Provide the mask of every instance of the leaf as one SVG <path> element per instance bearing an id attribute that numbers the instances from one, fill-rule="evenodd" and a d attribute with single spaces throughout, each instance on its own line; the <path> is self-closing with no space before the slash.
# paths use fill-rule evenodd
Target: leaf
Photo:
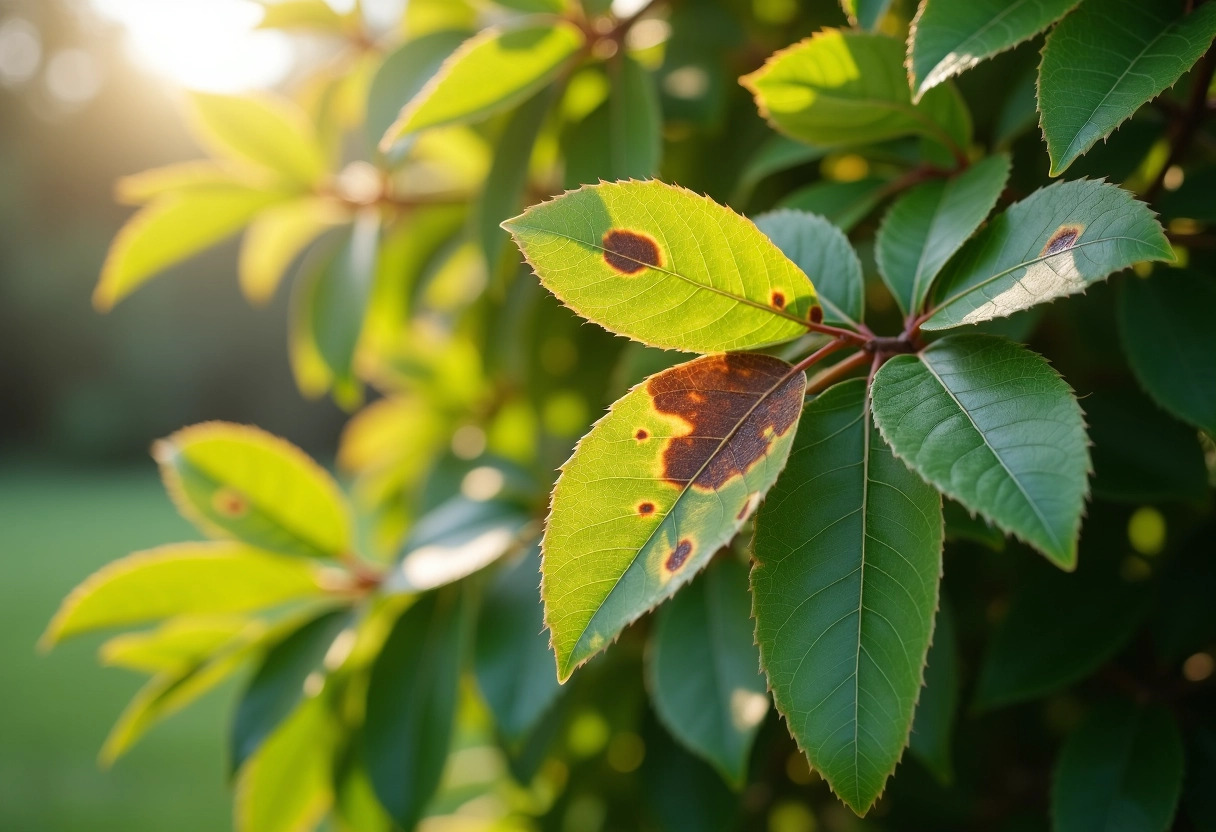
<path id="1" fill-rule="evenodd" d="M 952 500 L 945 500 L 943 506 L 943 514 L 945 522 L 945 533 L 947 542 L 964 541 L 978 544 L 994 551 L 1001 551 L 1005 549 L 1006 540 L 1002 531 L 983 518 L 975 515 Z"/>
<path id="2" fill-rule="evenodd" d="M 585 37 L 577 27 L 565 20 L 548 23 L 533 23 L 510 28 L 502 27 L 485 29 L 468 40 L 446 60 L 431 80 L 407 103 L 395 122 L 386 132 L 380 146 L 384 152 L 405 134 L 448 124 L 472 122 L 511 108 L 529 97 L 556 77 L 584 46 Z"/>
<path id="3" fill-rule="evenodd" d="M 493 714 L 497 728 L 510 745 L 521 745 L 555 702 L 561 690 L 553 673 L 554 655 L 544 631 L 543 609 L 538 589 L 540 570 L 539 545 L 532 544 L 522 558 L 501 570 L 486 591 L 478 618 L 475 641 L 474 666 L 478 686 Z"/>
<path id="4" fill-rule="evenodd" d="M 759 658 L 750 618 L 747 570 L 736 559 L 725 558 L 708 568 L 703 576 L 661 609 L 650 643 L 647 668 L 649 690 L 660 720 L 688 749 L 713 765 L 737 789 L 745 783 L 751 747 L 770 706 L 764 677 L 759 670 Z"/>
<path id="5" fill-rule="evenodd" d="M 1004 188 L 1010 172 L 1010 159 L 1005 153 L 986 158 L 949 180 L 928 182 L 914 187 L 896 201 L 883 219 L 876 239 L 876 257 L 881 275 L 905 316 L 920 311 L 937 274 L 987 217 Z"/>
<path id="6" fill-rule="evenodd" d="M 1107 136 L 1144 104 L 1175 83 L 1208 49 L 1216 33 L 1216 7 L 1201 5 L 1184 15 L 1180 0 L 1158 0 L 1149 4 L 1135 0 L 1086 0 L 1048 35 L 1039 72 L 1039 101 L 1040 119 L 1051 162 L 1050 176 L 1058 176 L 1100 139 Z"/>
<path id="7" fill-rule="evenodd" d="M 263 15 L 256 28 L 261 29 L 269 29 L 319 31 L 338 34 L 344 30 L 344 19 L 324 0 L 276 0 L 263 3 Z"/>
<path id="8" fill-rule="evenodd" d="M 1142 388 L 1170 413 L 1216 437 L 1216 332 L 1213 328 L 1210 313 L 1216 300 L 1216 285 L 1210 275 L 1171 271 L 1157 273 L 1151 280 L 1127 279 L 1121 286 L 1118 307 L 1120 329 L 1129 364 Z"/>
<path id="9" fill-rule="evenodd" d="M 790 340 L 806 332 L 805 319 L 816 314 L 817 300 L 812 283 L 749 221 L 705 197 L 656 181 L 589 185 L 534 207 L 505 224 L 545 287 L 577 313 L 611 331 L 657 347 L 702 352 L 750 349 Z"/>
<path id="10" fill-rule="evenodd" d="M 293 712 L 305 697 L 310 678 L 319 672 L 323 661 L 339 633 L 351 623 L 351 615 L 348 610 L 340 609 L 326 612 L 310 621 L 271 646 L 239 700 L 231 728 L 230 741 L 231 756 L 230 771 L 237 772 L 262 748 L 263 744 Z"/>
<path id="11" fill-rule="evenodd" d="M 109 639 L 99 649 L 102 664 L 152 674 L 168 671 L 183 672 L 205 660 L 235 638 L 250 625 L 249 619 L 236 615 L 178 616 L 149 631 L 122 634 Z"/>
<path id="12" fill-rule="evenodd" d="M 245 226 L 259 211 L 286 198 L 285 194 L 242 185 L 216 185 L 211 187 L 200 187 L 158 199 L 139 210 L 121 229 L 112 243 L 103 266 L 100 280 L 93 294 L 93 306 L 104 313 L 157 273 L 227 238 Z"/>
<path id="13" fill-rule="evenodd" d="M 820 146 L 868 144 L 907 135 L 927 136 L 960 155 L 970 143 L 971 123 L 964 102 L 953 87 L 943 86 L 928 93 L 913 105 L 904 74 L 902 43 L 889 36 L 852 31 L 826 30 L 772 55 L 761 68 L 739 80 L 754 95 L 761 114 L 779 131 L 796 139 Z"/>
<path id="14" fill-rule="evenodd" d="M 235 827 L 238 832 L 312 832 L 333 805 L 333 758 L 341 730 L 324 695 L 307 699 L 267 740 L 258 753 L 242 770 L 236 786 L 235 807 Z"/>
<path id="15" fill-rule="evenodd" d="M 640 794 L 662 832 L 730 832 L 739 828 L 742 802 L 711 766 L 692 754 L 670 736 L 655 719 L 649 717 L 644 724 L 645 755 L 637 778 Z"/>
<path id="16" fill-rule="evenodd" d="M 469 31 L 442 29 L 408 40 L 388 55 L 375 75 L 369 88 L 364 129 L 369 141 L 375 147 L 399 116 L 403 102 L 408 102 L 420 92 L 446 61 L 469 37 Z M 409 144 L 394 139 L 391 149 L 382 151 L 395 160 Z"/>
<path id="17" fill-rule="evenodd" d="M 256 428 L 221 422 L 208 422 L 182 429 L 156 444 L 153 451 L 168 490 L 183 515 L 208 535 L 236 538 L 268 550 L 309 557 L 339 557 L 349 553 L 353 544 L 350 510 L 334 480 L 308 456 L 288 442 Z"/>
<path id="18" fill-rule="evenodd" d="M 874 381 L 873 403 L 876 422 L 896 455 L 943 493 L 1033 546 L 1063 569 L 1073 570 L 1090 464 L 1082 412 L 1070 388 L 1041 356 L 1001 338 L 984 335 L 954 335 L 935 342 L 917 355 L 897 355 L 880 369 Z"/>
<path id="19" fill-rule="evenodd" d="M 498 5 L 519 11 L 533 13 L 545 13 L 560 14 L 565 10 L 566 0 L 494 0 Z"/>
<path id="20" fill-rule="evenodd" d="M 658 373 L 617 401 L 577 446 L 557 482 L 543 543 L 542 595 L 561 681 L 616 637 L 624 627 L 677 590 L 738 532 L 784 466 L 805 391 L 805 376 L 781 360 L 757 354 L 736 353 L 703 357 Z"/>
<path id="21" fill-rule="evenodd" d="M 1115 656 L 1140 628 L 1153 602 L 1152 593 L 1141 583 L 1131 583 L 1118 576 L 1109 547 L 1094 545 L 1089 552 L 1095 557 L 1082 559 L 1079 571 L 1072 575 L 1053 569 L 1034 558 L 1022 561 L 1022 575 L 1006 615 L 988 642 L 975 691 L 973 707 L 979 712 L 1038 698 L 1084 679 Z M 1061 632 L 1068 632 L 1068 638 L 1059 638 Z"/>
<path id="22" fill-rule="evenodd" d="M 217 156 L 254 165 L 275 172 L 300 185 L 315 185 L 327 175 L 328 161 L 306 114 L 288 99 L 270 94 L 222 95 L 195 91 L 189 94 L 191 123 L 200 140 Z"/>
<path id="23" fill-rule="evenodd" d="M 780 201 L 779 208 L 798 210 L 819 214 L 846 233 L 872 213 L 885 196 L 889 180 L 877 177 L 867 177 L 862 179 L 849 182 L 823 181 L 795 190 Z"/>
<path id="24" fill-rule="evenodd" d="M 662 154 L 662 118 L 657 91 L 651 74 L 634 59 L 626 55 L 609 65 L 611 91 L 607 98 L 586 117 L 571 128 L 563 139 L 566 166 L 564 180 L 569 188 L 602 180 L 613 181 L 651 178 L 657 173 Z"/>
<path id="25" fill-rule="evenodd" d="M 100 569 L 74 589 L 61 604 L 39 644 L 45 649 L 72 635 L 91 630 L 146 622 L 177 615 L 243 612 L 271 607 L 290 601 L 319 596 L 325 591 L 317 564 L 254 549 L 242 543 L 226 542 L 171 544 L 131 554 Z"/>
<path id="26" fill-rule="evenodd" d="M 756 226 L 802 271 L 812 279 L 824 312 L 824 323 L 854 325 L 862 319 L 865 287 L 861 263 L 844 233 L 825 217 L 805 212 L 785 209 L 766 213 L 755 217 Z"/>
<path id="27" fill-rule="evenodd" d="M 959 700 L 960 670 L 953 615 L 944 601 L 937 613 L 932 644 L 927 655 L 924 688 L 920 693 L 910 738 L 909 750 L 925 764 L 941 784 L 948 785 L 953 782 L 952 743 L 955 716 Z"/>
<path id="28" fill-rule="evenodd" d="M 269 183 L 255 171 L 251 171 L 225 161 L 205 159 L 170 164 L 122 177 L 115 184 L 115 196 L 120 203 L 131 205 L 141 205 L 161 197 L 177 195 L 187 191 L 204 191 L 219 188 L 255 188 L 264 189 Z"/>
<path id="29" fill-rule="evenodd" d="M 381 240 L 381 219 L 378 209 L 365 209 L 359 216 L 337 250 L 320 262 L 312 274 L 308 305 L 311 333 L 318 355 L 332 375 L 335 385 L 357 385 L 354 370 L 355 358 L 375 280 Z"/>
<path id="30" fill-rule="evenodd" d="M 892 0 L 841 0 L 841 5 L 852 25 L 858 27 L 869 30 L 875 29 L 887 12 Z"/>
<path id="31" fill-rule="evenodd" d="M 894 457 L 870 422 L 865 381 L 858 378 L 832 387 L 806 406 L 788 468 L 757 515 L 752 581 L 756 639 L 776 704 L 811 764 L 850 808 L 862 815 L 875 803 L 908 742 L 937 606 L 942 544 L 941 498 Z"/>
<path id="32" fill-rule="evenodd" d="M 1164 832 L 1171 827 L 1183 784 L 1184 752 L 1179 728 L 1170 712 L 1160 705 L 1139 706 L 1124 700 L 1112 700 L 1096 706 L 1068 738 L 1063 747 L 1053 776 L 1051 809 L 1054 832 Z"/>
<path id="33" fill-rule="evenodd" d="M 250 303 L 261 305 L 269 302 L 288 268 L 301 252 L 321 234 L 334 226 L 350 220 L 350 213 L 340 204 L 325 198 L 309 197 L 273 207 L 261 212 L 249 226 L 242 243 L 238 271 L 242 292 Z"/>
<path id="34" fill-rule="evenodd" d="M 438 787 L 451 740 L 467 625 L 463 599 L 458 592 L 448 591 L 423 595 L 397 620 L 372 667 L 367 695 L 365 730 L 362 734 L 362 752 L 376 795 L 397 825 L 412 830 Z"/>
<path id="35" fill-rule="evenodd" d="M 933 291 L 932 316 L 921 328 L 936 330 L 1003 317 L 1035 305 L 1080 292 L 1113 273 L 1141 261 L 1174 259 L 1172 250 L 1151 210 L 1122 188 L 1103 182 L 1081 180 L 1057 183 L 1037 191 L 992 219 L 986 228 L 967 243 L 943 270 Z"/>
<path id="36" fill-rule="evenodd" d="M 521 530 L 530 520 L 521 507 L 505 500 L 480 500 L 458 495 L 449 499 L 420 519 L 404 545 L 402 558 L 382 583 L 382 591 L 388 593 L 408 593 L 425 591 L 457 581 L 489 565 L 506 553 L 517 541 Z M 492 472 L 492 468 L 481 468 L 479 472 Z"/>
<path id="37" fill-rule="evenodd" d="M 1078 0 L 923 0 L 913 22 L 908 45 L 908 70 L 915 101 L 930 89 L 986 60 L 1031 38 L 1051 25 L 1077 5 Z"/>
<path id="38" fill-rule="evenodd" d="M 741 205 L 747 202 L 755 188 L 760 182 L 777 173 L 821 159 L 828 153 L 828 148 L 815 147 L 789 138 L 780 134 L 772 134 L 765 141 L 748 159 L 739 175 L 735 193 L 730 202 L 736 205 Z"/>

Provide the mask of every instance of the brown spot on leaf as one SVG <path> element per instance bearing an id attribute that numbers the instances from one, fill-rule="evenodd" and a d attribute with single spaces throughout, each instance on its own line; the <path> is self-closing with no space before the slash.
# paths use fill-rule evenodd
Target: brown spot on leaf
<path id="1" fill-rule="evenodd" d="M 648 431 L 643 428 L 638 428 L 635 434 L 635 439 L 640 442 L 646 440 L 649 436 Z"/>
<path id="2" fill-rule="evenodd" d="M 637 273 L 647 266 L 657 267 L 661 265 L 660 249 L 654 239 L 638 232 L 622 229 L 611 229 L 602 237 L 603 258 L 610 267 L 623 274 L 632 275 Z"/>
<path id="3" fill-rule="evenodd" d="M 691 541 L 687 539 L 682 539 L 672 551 L 664 564 L 667 571 L 672 572 L 678 571 L 692 553 L 693 547 Z"/>
<path id="4" fill-rule="evenodd" d="M 652 514 L 655 510 L 655 505 L 651 502 L 643 502 L 638 505 L 637 511 L 640 515 L 645 516 Z"/>
<path id="5" fill-rule="evenodd" d="M 242 494 L 234 489 L 227 487 L 222 487 L 213 494 L 212 505 L 217 513 L 227 518 L 236 519 L 241 517 L 247 513 L 249 506 L 248 502 Z"/>
<path id="6" fill-rule="evenodd" d="M 800 413 L 804 383 L 802 374 L 790 375 L 790 366 L 779 359 L 750 352 L 707 356 L 673 368 L 651 378 L 646 387 L 658 412 L 680 418 L 688 427 L 687 433 L 668 439 L 662 457 L 663 477 L 679 488 L 689 483 L 704 490 L 716 490 L 733 477 L 743 475 L 768 454 L 773 442 L 793 427 Z"/>
<path id="7" fill-rule="evenodd" d="M 823 310 L 821 306 L 816 305 L 811 308 L 809 315 L 809 320 L 813 323 L 817 324 L 822 322 L 823 318 Z"/>
<path id="8" fill-rule="evenodd" d="M 774 307 L 778 309 L 784 309 L 786 303 L 784 294 L 782 292 L 774 291 L 771 295 L 771 302 Z"/>
<path id="9" fill-rule="evenodd" d="M 1067 224 L 1061 226 L 1054 232 L 1045 245 L 1040 255 L 1042 257 L 1054 255 L 1074 247 L 1084 230 L 1083 226 L 1072 224 Z"/>

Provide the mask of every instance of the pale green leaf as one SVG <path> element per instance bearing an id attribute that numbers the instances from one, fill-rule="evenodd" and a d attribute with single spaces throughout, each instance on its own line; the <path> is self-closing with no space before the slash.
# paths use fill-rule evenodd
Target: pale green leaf
<path id="1" fill-rule="evenodd" d="M 350 509 L 332 477 L 296 446 L 256 428 L 221 422 L 208 422 L 186 428 L 155 444 L 154 452 L 167 488 L 183 515 L 209 535 L 235 538 L 268 550 L 311 557 L 339 557 L 349 554 L 353 545 Z"/>
<path id="2" fill-rule="evenodd" d="M 191 123 L 200 140 L 217 156 L 256 165 L 301 185 L 314 185 L 322 180 L 328 171 L 328 160 L 306 113 L 287 98 L 264 93 L 236 96 L 197 92 L 189 94 Z"/>
<path id="3" fill-rule="evenodd" d="M 748 352 L 703 357 L 659 373 L 625 394 L 579 443 L 556 485 L 544 540 L 542 595 L 561 680 L 615 638 L 624 627 L 677 590 L 738 532 L 783 468 L 803 399 L 805 376 L 781 360 Z"/>
<path id="4" fill-rule="evenodd" d="M 910 751 L 927 766 L 940 783 L 947 785 L 953 781 L 952 745 L 955 717 L 959 700 L 960 675 L 958 649 L 953 616 L 943 598 L 937 614 L 932 643 L 927 656 L 923 687 L 917 705 L 909 745 Z"/>
<path id="5" fill-rule="evenodd" d="M 979 63 L 1009 49 L 1043 31 L 1077 5 L 1078 0 L 923 0 L 912 26 L 908 47 L 909 79 L 916 99 L 950 77 L 958 75 Z"/>
<path id="6" fill-rule="evenodd" d="M 1125 700 L 1112 700 L 1096 705 L 1064 743 L 1053 777 L 1051 808 L 1054 832 L 1165 832 L 1171 827 L 1183 786 L 1184 754 L 1181 732 L 1169 710 L 1161 705 L 1137 705 Z"/>
<path id="7" fill-rule="evenodd" d="M 1039 107 L 1042 127 L 1051 161 L 1050 175 L 1058 176 L 1100 139 L 1106 137 L 1141 106 L 1175 83 L 1208 49 L 1216 33 L 1216 5 L 1202 4 L 1188 14 L 1183 11 L 1183 0 L 1086 0 L 1048 35 L 1039 72 Z"/>
<path id="8" fill-rule="evenodd" d="M 1032 306 L 1084 291 L 1088 286 L 1138 262 L 1173 259 L 1173 252 L 1151 210 L 1122 188 L 1104 182 L 1083 180 L 1057 183 L 1039 190 L 992 219 L 988 226 L 967 243 L 943 270 L 932 292 L 931 317 L 922 327 L 932 331 L 1004 317 Z"/>
<path id="9" fill-rule="evenodd" d="M 241 185 L 227 184 L 193 188 L 159 198 L 139 210 L 123 227 L 113 241 L 103 266 L 100 280 L 94 292 L 93 303 L 100 311 L 107 311 L 157 273 L 220 242 L 240 230 L 262 209 L 289 198 L 288 194 Z"/>
<path id="10" fill-rule="evenodd" d="M 724 558 L 707 569 L 705 574 L 660 610 L 650 644 L 647 667 L 650 694 L 661 722 L 689 749 L 715 766 L 727 781 L 740 788 L 745 781 L 752 743 L 769 709 L 769 699 L 753 635 L 746 568 L 734 558 Z"/>
<path id="11" fill-rule="evenodd" d="M 40 643 L 46 648 L 69 636 L 90 630 L 141 623 L 179 615 L 241 612 L 272 607 L 286 602 L 323 595 L 326 579 L 315 563 L 258 550 L 240 542 L 224 542 L 171 544 L 133 554 L 106 565 L 75 588 L 62 603 Z"/>
<path id="12" fill-rule="evenodd" d="M 880 369 L 874 381 L 873 403 L 876 422 L 896 454 L 946 495 L 1035 547 L 1061 568 L 1075 569 L 1077 541 L 1086 494 L 1090 462 L 1082 412 L 1070 388 L 1041 356 L 1004 339 L 985 335 L 956 335 L 937 341 L 916 355 L 895 356 Z"/>
<path id="13" fill-rule="evenodd" d="M 1212 322 L 1212 312 L 1216 307 L 1216 286 L 1211 275 L 1171 271 L 1158 272 L 1149 280 L 1129 279 L 1122 285 L 1119 300 L 1119 319 L 1122 339 L 1130 367 L 1141 385 L 1163 408 L 1216 438 L 1216 329 Z"/>
<path id="14" fill-rule="evenodd" d="M 806 406 L 788 467 L 758 514 L 752 577 L 757 640 L 775 702 L 812 766 L 852 810 L 864 814 L 877 800 L 908 743 L 937 607 L 943 533 L 940 496 L 892 454 L 871 422 L 864 380 L 857 379 L 834 386 Z"/>
<path id="15" fill-rule="evenodd" d="M 305 248 L 325 231 L 351 219 L 350 212 L 341 204 L 327 198 L 309 197 L 278 205 L 261 212 L 248 228 L 242 242 L 238 270 L 241 289 L 248 301 L 255 304 L 265 304 L 270 300 L 288 268 Z"/>
<path id="16" fill-rule="evenodd" d="M 779 208 L 804 211 L 820 215 L 846 233 L 850 232 L 855 226 L 872 213 L 884 197 L 889 180 L 878 177 L 866 177 L 855 181 L 821 181 L 796 190 L 784 197 L 778 204 Z"/>
<path id="17" fill-rule="evenodd" d="M 844 233 L 825 217 L 806 212 L 785 209 L 774 211 L 755 217 L 756 226 L 796 265 L 811 279 L 816 288 L 826 323 L 854 325 L 862 320 L 865 287 L 861 263 Z"/>
<path id="18" fill-rule="evenodd" d="M 1010 162 L 1008 155 L 998 154 L 987 158 L 948 180 L 924 183 L 910 190 L 894 203 L 884 218 L 876 239 L 876 259 L 883 279 L 905 315 L 919 312 L 936 276 L 950 258 L 977 229 L 995 205 L 1009 176 Z"/>
<path id="19" fill-rule="evenodd" d="M 557 76 L 585 44 L 584 33 L 571 23 L 555 20 L 550 23 L 528 23 L 518 27 L 486 29 L 468 40 L 446 60 L 429 82 L 408 102 L 381 142 L 381 149 L 386 150 L 405 134 L 442 125 L 475 121 L 510 108 L 529 97 Z"/>
<path id="20" fill-rule="evenodd" d="M 589 185 L 534 207 L 505 224 L 544 285 L 576 313 L 610 330 L 654 346 L 698 352 L 750 349 L 791 340 L 808 331 L 804 323 L 818 305 L 813 284 L 751 222 L 705 197 L 656 181 Z"/>
<path id="21" fill-rule="evenodd" d="M 913 104 L 903 68 L 903 45 L 889 36 L 852 31 L 825 30 L 772 56 L 762 68 L 740 80 L 755 96 L 758 108 L 776 129 L 792 137 L 819 146 L 867 144 L 908 135 L 927 136 L 959 156 L 965 153 L 971 137 L 971 121 L 965 105 L 953 86 L 944 85 L 925 94 L 918 103 Z"/>
<path id="22" fill-rule="evenodd" d="M 891 4 L 891 0 L 841 0 L 841 5 L 851 24 L 858 27 L 869 30 L 875 29 L 882 20 Z"/>
<path id="23" fill-rule="evenodd" d="M 99 652 L 102 664 L 153 674 L 165 671 L 182 671 L 201 662 L 232 640 L 250 624 L 249 619 L 243 616 L 217 614 L 213 615 L 188 615 L 175 617 L 148 631 L 122 634 L 109 639 L 101 647 Z"/>

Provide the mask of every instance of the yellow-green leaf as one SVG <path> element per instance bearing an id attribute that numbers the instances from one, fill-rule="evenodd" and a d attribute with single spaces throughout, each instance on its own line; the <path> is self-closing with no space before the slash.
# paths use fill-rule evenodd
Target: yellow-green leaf
<path id="1" fill-rule="evenodd" d="M 170 670 L 182 671 L 202 661 L 217 651 L 249 626 L 249 619 L 238 615 L 204 615 L 173 618 L 154 629 L 143 632 L 121 634 L 106 641 L 100 649 L 101 660 L 104 664 L 152 674 Z"/>
<path id="2" fill-rule="evenodd" d="M 228 186 L 257 188 L 269 184 L 258 173 L 223 160 L 204 159 L 176 163 L 143 171 L 120 178 L 115 185 L 115 198 L 123 204 L 142 205 L 159 197 L 177 194 L 181 192 Z"/>
<path id="3" fill-rule="evenodd" d="M 344 21 L 342 16 L 324 0 L 277 0 L 277 2 L 264 2 L 263 15 L 256 28 L 262 29 L 307 30 L 334 33 L 341 33 L 344 28 Z"/>
<path id="4" fill-rule="evenodd" d="M 314 557 L 339 557 L 352 551 L 352 522 L 347 502 L 330 475 L 294 445 L 256 428 L 221 422 L 209 422 L 186 428 L 155 444 L 154 451 L 168 489 L 183 515 L 208 535 L 235 538 L 271 551 Z"/>
<path id="5" fill-rule="evenodd" d="M 304 185 L 316 184 L 326 175 L 328 164 L 324 150 L 305 112 L 286 98 L 265 94 L 234 96 L 195 92 L 190 95 L 191 121 L 198 138 L 217 156 L 251 164 L 278 173 L 290 181 Z"/>
<path id="6" fill-rule="evenodd" d="M 344 206 L 332 200 L 318 197 L 308 197 L 271 208 L 261 213 L 250 225 L 243 240 L 239 263 L 239 278 L 242 291 L 251 303 L 264 304 L 270 300 L 289 266 L 304 249 L 327 229 L 350 220 L 350 213 Z"/>

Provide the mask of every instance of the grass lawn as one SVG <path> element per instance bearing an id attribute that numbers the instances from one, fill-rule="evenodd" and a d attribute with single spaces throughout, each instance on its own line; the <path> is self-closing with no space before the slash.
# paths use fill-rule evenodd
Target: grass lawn
<path id="1" fill-rule="evenodd" d="M 199 538 L 177 515 L 161 488 L 153 463 L 131 470 L 73 470 L 0 459 L 0 829 L 9 832 L 75 832 L 109 830 L 125 832 L 222 832 L 231 828 L 225 766 L 225 733 L 234 684 L 230 684 L 156 727 L 108 772 L 98 769 L 96 755 L 111 725 L 143 678 L 124 670 L 100 668 L 94 655 L 102 636 L 73 639 L 42 656 L 34 645 L 63 596 L 94 569 L 130 551 L 172 541 Z"/>

